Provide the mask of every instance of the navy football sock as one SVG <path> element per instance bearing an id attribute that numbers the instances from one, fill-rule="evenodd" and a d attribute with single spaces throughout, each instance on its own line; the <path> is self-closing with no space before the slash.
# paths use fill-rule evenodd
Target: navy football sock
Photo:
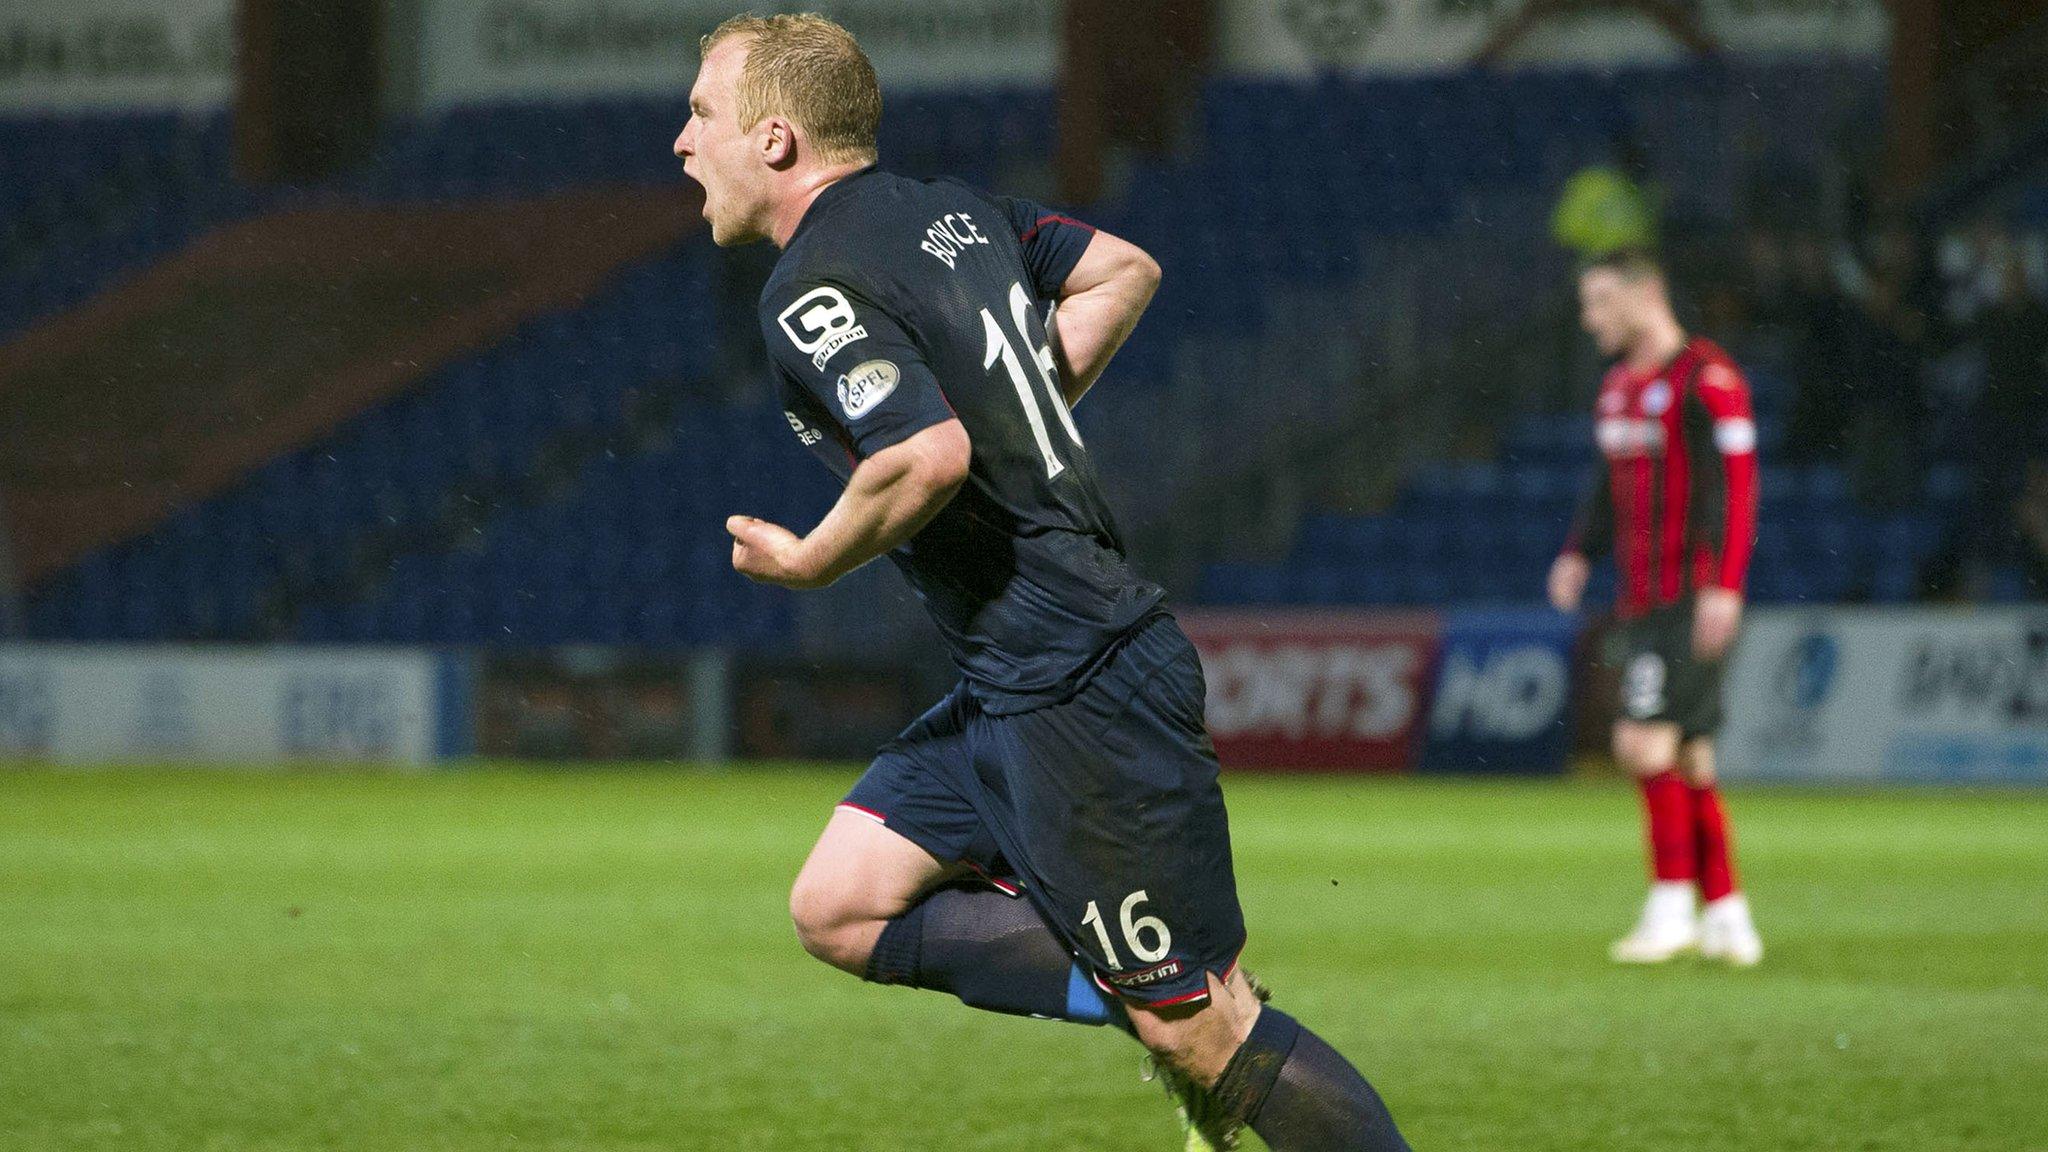
<path id="1" fill-rule="evenodd" d="M 1409 1147 L 1374 1089 L 1340 1054 L 1284 1013 L 1268 1006 L 1261 1011 L 1251 1033 L 1233 1056 L 1211 1091 L 1225 1108 L 1242 1119 L 1276 1152 L 1409 1152 Z"/>
<path id="2" fill-rule="evenodd" d="M 869 959 L 865 979 L 880 984 L 907 985 L 950 993 L 972 1007 L 1003 1013 L 1061 1019 L 1093 1025 L 1112 1024 L 1128 1028 L 1124 1009 L 1096 987 L 1028 901 L 978 886 L 941 888 L 886 925 Z"/>

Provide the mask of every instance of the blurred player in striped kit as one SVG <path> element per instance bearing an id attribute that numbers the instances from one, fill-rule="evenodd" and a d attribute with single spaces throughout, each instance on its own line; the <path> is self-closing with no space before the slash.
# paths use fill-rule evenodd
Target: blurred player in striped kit
<path id="1" fill-rule="evenodd" d="M 1607 653 L 1623 672 L 1613 752 L 1640 783 L 1647 816 L 1653 882 L 1639 921 L 1610 951 L 1616 963 L 1661 963 L 1695 949 L 1704 957 L 1746 967 L 1761 961 L 1762 945 L 1734 870 L 1727 812 L 1717 789 L 1714 739 L 1721 723 L 1724 661 L 1740 627 L 1746 571 L 1755 541 L 1758 494 L 1756 432 L 1747 382 L 1727 354 L 1710 340 L 1688 336 L 1675 316 L 1662 270 L 1651 255 L 1629 250 L 1592 261 L 1580 275 L 1582 322 L 1605 355 L 1618 359 L 1603 381 L 1596 407 L 1596 437 L 1605 465 L 1587 492 L 1567 543 L 1549 575 L 1549 599 L 1562 612 L 1579 608 L 1594 554 L 1611 549 L 1618 565 L 1617 625 Z"/>

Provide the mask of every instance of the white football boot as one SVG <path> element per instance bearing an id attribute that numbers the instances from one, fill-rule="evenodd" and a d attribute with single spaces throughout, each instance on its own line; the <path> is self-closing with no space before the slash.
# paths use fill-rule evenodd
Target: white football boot
<path id="1" fill-rule="evenodd" d="M 1618 964 L 1649 964 L 1664 963 L 1698 947 L 1701 941 L 1700 924 L 1695 914 L 1693 882 L 1689 881 L 1659 881 L 1652 885 L 1639 920 L 1631 932 L 1610 946 L 1610 958 Z"/>
<path id="2" fill-rule="evenodd" d="M 1763 947 L 1744 896 L 1738 891 L 1708 903 L 1701 916 L 1698 946 L 1702 958 L 1720 961 L 1735 967 L 1753 967 L 1762 960 Z"/>

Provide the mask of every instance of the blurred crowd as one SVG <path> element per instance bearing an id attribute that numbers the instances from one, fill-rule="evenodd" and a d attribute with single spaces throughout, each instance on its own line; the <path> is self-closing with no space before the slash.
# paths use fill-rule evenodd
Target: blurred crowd
<path id="1" fill-rule="evenodd" d="M 1933 487 L 1961 485 L 1960 514 L 1951 518 L 1941 547 L 1921 579 L 1930 597 L 1974 597 L 1995 568 L 2018 565 L 2035 595 L 2048 594 L 2048 302 L 2048 239 L 1987 220 L 1934 236 L 1891 222 L 1847 243 L 1813 232 L 1756 229 L 1748 236 L 1743 269 L 1732 292 L 1722 294 L 1711 328 L 1744 332 L 1749 354 L 1772 360 L 1785 385 L 1783 461 L 1792 464 L 1839 464 L 1863 507 L 1876 514 L 1914 507 Z"/>

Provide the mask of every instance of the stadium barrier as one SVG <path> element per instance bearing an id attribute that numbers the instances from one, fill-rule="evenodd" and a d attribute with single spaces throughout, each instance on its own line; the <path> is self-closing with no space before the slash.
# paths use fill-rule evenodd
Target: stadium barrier
<path id="1" fill-rule="evenodd" d="M 599 760 L 688 761 L 716 764 L 731 758 L 735 714 L 734 677 L 730 654 L 718 649 L 663 653 L 579 646 L 529 652 L 494 652 L 480 658 L 474 709 L 478 752 L 487 757 L 560 761 Z"/>
<path id="2" fill-rule="evenodd" d="M 820 662 L 743 660 L 737 663 L 733 675 L 733 732 L 737 754 L 750 759 L 845 761 L 865 761 L 934 703 L 916 694 L 911 674 L 904 667 L 831 661 Z"/>
<path id="3" fill-rule="evenodd" d="M 736 756 L 755 761 L 862 761 L 931 703 L 915 694 L 906 668 L 885 664 L 739 657 L 720 649 L 662 652 L 576 646 L 528 652 L 493 652 L 481 658 L 475 708 L 478 753 L 490 758 L 554 761 L 676 761 L 718 765 Z"/>
<path id="4" fill-rule="evenodd" d="M 75 764 L 114 763 L 277 764 L 296 761 L 352 761 L 417 765 L 470 752 L 473 663 L 465 657 L 406 650 L 19 645 L 0 647 L 0 755 Z"/>
<path id="5" fill-rule="evenodd" d="M 1825 608 L 1812 610 L 1766 609 L 1754 613 L 1734 658 L 1729 684 L 1729 724 L 1723 739 L 1723 774 L 1731 778 L 1823 782 L 2048 784 L 2048 611 L 2023 609 L 1894 610 Z"/>
<path id="6" fill-rule="evenodd" d="M 0 757 L 71 763 L 214 763 L 373 762 L 418 765 L 473 754 L 551 759 L 725 760 L 730 757 L 862 759 L 919 710 L 903 669 L 736 662 L 724 652 L 633 653 L 591 647 L 483 656 L 409 649 L 164 647 L 0 644 Z M 1204 657 L 1211 735 L 1230 770 L 1556 774 L 1568 765 L 1574 712 L 1605 715 L 1601 676 L 1584 659 L 1580 623 L 1542 609 L 1417 612 L 1276 609 L 1181 612 L 1181 620 Z M 1757 609 L 1730 664 L 1722 770 L 1732 780 L 2048 784 L 2048 610 Z"/>

